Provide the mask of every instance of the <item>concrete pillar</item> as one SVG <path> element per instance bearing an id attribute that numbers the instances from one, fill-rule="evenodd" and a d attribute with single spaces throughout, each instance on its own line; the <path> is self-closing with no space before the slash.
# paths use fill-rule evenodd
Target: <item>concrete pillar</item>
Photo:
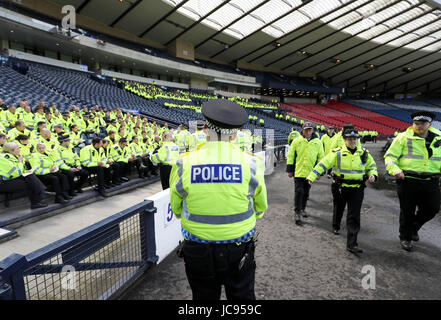
<path id="1" fill-rule="evenodd" d="M 168 51 L 175 57 L 189 60 L 194 61 L 195 57 L 194 49 L 194 45 L 193 44 L 180 39 L 177 39 L 171 43 L 167 48 Z"/>
<path id="2" fill-rule="evenodd" d="M 195 77 L 192 76 L 190 80 L 190 89 L 208 90 L 208 82 L 205 80 Z"/>

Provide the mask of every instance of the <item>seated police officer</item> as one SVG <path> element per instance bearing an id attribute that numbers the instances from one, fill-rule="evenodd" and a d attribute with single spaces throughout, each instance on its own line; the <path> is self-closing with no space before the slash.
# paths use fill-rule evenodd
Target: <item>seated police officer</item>
<path id="1" fill-rule="evenodd" d="M 363 251 L 358 247 L 357 238 L 360 227 L 360 213 L 364 196 L 365 180 L 371 183 L 377 180 L 378 174 L 376 164 L 373 158 L 367 150 L 357 145 L 359 136 L 358 132 L 354 129 L 346 129 L 342 135 L 345 145 L 339 148 L 334 149 L 317 164 L 311 173 L 307 176 L 310 186 L 320 176 L 325 174 L 331 168 L 333 168 L 334 174 L 334 183 L 338 184 L 339 188 L 338 194 L 339 210 L 334 210 L 333 222 L 334 234 L 339 235 L 340 225 L 346 203 L 348 206 L 348 211 L 346 220 L 347 228 L 347 250 L 353 253 L 362 253 Z"/>
<path id="2" fill-rule="evenodd" d="M 54 153 L 54 157 L 57 159 L 56 162 L 62 173 L 68 178 L 69 186 L 69 196 L 73 197 L 77 195 L 76 192 L 83 194 L 82 187 L 87 181 L 89 173 L 84 169 L 82 169 L 80 159 L 77 153 L 76 154 L 70 146 L 70 135 L 59 136 L 59 141 L 60 145 Z M 75 177 L 79 177 L 79 181 L 75 182 Z"/>
<path id="3" fill-rule="evenodd" d="M 268 206 L 263 167 L 261 159 L 249 153 L 241 151 L 230 142 L 235 135 L 238 128 L 242 127 L 248 120 L 246 111 L 238 104 L 228 100 L 212 100 L 203 104 L 202 113 L 207 120 L 207 128 L 203 130 L 209 140 L 195 151 L 184 154 L 173 164 L 170 179 L 170 198 L 172 211 L 181 222 L 183 235 L 185 239 L 182 250 L 187 277 L 193 293 L 193 299 L 220 300 L 222 284 L 224 285 L 227 299 L 255 300 L 254 285 L 256 265 L 254 259 L 254 240 L 256 229 L 256 220 L 262 217 Z"/>
<path id="4" fill-rule="evenodd" d="M 31 209 L 36 209 L 46 207 L 48 205 L 42 202 L 42 197 L 45 187 L 35 175 L 25 171 L 26 170 L 23 156 L 20 153 L 20 147 L 15 143 L 11 142 L 5 144 L 3 148 L 3 153 L 0 153 L 0 192 L 16 192 L 25 191 L 27 194 L 31 202 Z"/>

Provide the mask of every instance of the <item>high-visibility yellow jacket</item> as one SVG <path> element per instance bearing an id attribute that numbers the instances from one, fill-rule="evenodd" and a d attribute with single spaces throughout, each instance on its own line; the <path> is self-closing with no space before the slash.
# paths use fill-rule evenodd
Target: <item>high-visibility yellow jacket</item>
<path id="1" fill-rule="evenodd" d="M 342 131 L 340 131 L 332 137 L 330 148 L 330 150 L 332 150 L 340 147 L 341 148 L 346 145 L 343 137 L 342 135 Z M 357 141 L 357 148 L 362 148 L 361 143 L 359 138 Z"/>
<path id="2" fill-rule="evenodd" d="M 37 136 L 36 139 L 36 143 L 41 143 L 45 145 L 46 147 L 46 153 L 50 153 L 54 150 L 59 146 L 59 143 L 57 139 L 54 134 L 52 134 L 50 139 L 46 139 L 41 136 Z"/>
<path id="3" fill-rule="evenodd" d="M 9 111 L 11 110 L 7 110 L 2 113 L 2 117 L 1 121 L 2 121 L 4 126 L 6 127 L 10 127 L 15 124 L 16 121 L 19 120 L 20 114 L 16 113 L 18 112 L 13 113 Z"/>
<path id="4" fill-rule="evenodd" d="M 183 131 L 178 132 L 176 136 L 176 144 L 177 144 L 179 148 L 181 153 L 185 153 L 186 149 L 188 146 L 190 133 L 186 130 L 181 130 Z"/>
<path id="5" fill-rule="evenodd" d="M 53 156 L 47 153 L 42 153 L 37 151 L 35 155 L 31 157 L 29 161 L 35 175 L 46 175 L 51 173 L 50 169 L 57 166 L 53 157 Z"/>
<path id="6" fill-rule="evenodd" d="M 155 164 L 172 165 L 179 156 L 179 147 L 174 143 L 170 141 L 164 141 L 163 145 L 159 148 L 158 152 L 150 156 L 150 160 Z"/>
<path id="7" fill-rule="evenodd" d="M 191 135 L 189 138 L 189 151 L 192 151 L 196 149 L 196 147 L 206 142 L 207 141 L 207 137 L 205 133 L 201 130 L 197 130 L 195 133 L 191 134 Z"/>
<path id="8" fill-rule="evenodd" d="M 361 147 L 357 147 L 357 150 L 352 154 L 345 145 L 341 148 L 334 149 L 319 162 L 308 176 L 307 179 L 314 182 L 318 176 L 323 175 L 328 170 L 332 168 L 335 175 L 337 181 L 341 181 L 343 187 L 360 187 L 364 180 L 371 175 L 378 177 L 378 174 L 376 164 L 373 158 L 367 150 Z"/>
<path id="9" fill-rule="evenodd" d="M 27 128 L 28 127 L 35 127 L 35 117 L 33 113 L 31 112 L 27 112 L 25 111 L 20 114 L 19 119 L 24 121 Z"/>
<path id="10" fill-rule="evenodd" d="M 81 149 L 80 154 L 80 161 L 82 166 L 85 167 L 97 167 L 99 162 L 105 162 L 107 161 L 103 148 L 100 148 L 98 151 L 92 144 Z"/>
<path id="11" fill-rule="evenodd" d="M 60 146 L 54 153 L 54 159 L 56 164 L 60 169 L 64 170 L 68 170 L 71 168 L 75 168 L 81 165 L 80 159 L 77 153 L 74 152 L 72 148 L 68 147 Z"/>
<path id="12" fill-rule="evenodd" d="M 3 153 L 5 154 L 0 154 L 0 179 L 5 180 L 9 180 L 17 178 L 21 176 L 25 170 L 24 162 L 20 163 L 17 157 L 16 156 L 9 153 Z"/>
<path id="13" fill-rule="evenodd" d="M 34 142 L 29 141 L 27 145 L 22 144 L 18 141 L 16 142 L 20 149 L 20 153 L 26 161 L 29 161 L 31 157 L 35 155 L 36 150 L 37 150 L 35 145 Z"/>
<path id="14" fill-rule="evenodd" d="M 335 135 L 335 133 L 332 137 L 328 135 L 328 132 L 321 137 L 321 139 L 324 149 L 324 154 L 326 155 L 331 151 L 331 147 L 332 139 Z"/>
<path id="15" fill-rule="evenodd" d="M 240 242 L 255 231 L 256 219 L 261 218 L 268 207 L 263 165 L 261 159 L 247 152 L 242 151 L 229 142 L 208 142 L 198 147 L 196 151 L 185 154 L 178 158 L 172 169 L 170 178 L 171 194 L 170 198 L 172 210 L 177 218 L 181 219 L 182 230 L 185 238 L 192 240 L 194 236 L 205 241 Z"/>
<path id="16" fill-rule="evenodd" d="M 294 131 L 291 132 L 288 137 L 288 144 L 291 144 L 292 141 L 299 136 L 300 136 L 300 133 L 299 132 L 294 130 Z"/>
<path id="17" fill-rule="evenodd" d="M 387 151 L 384 157 L 387 171 L 390 175 L 394 175 L 402 171 L 411 175 L 417 175 L 421 179 L 432 176 L 441 174 L 441 131 L 438 130 L 432 127 L 429 129 L 428 138 L 433 139 L 429 147 L 429 151 L 426 147 L 426 139 L 420 137 L 414 134 L 413 127 L 409 127 L 406 131 L 399 134 L 393 141 L 390 147 Z"/>
<path id="18" fill-rule="evenodd" d="M 286 172 L 293 172 L 296 178 L 306 178 L 311 171 L 318 162 L 322 159 L 324 155 L 323 146 L 321 142 L 318 137 L 313 134 L 309 141 L 302 135 L 293 140 L 290 146 L 287 159 L 287 167 Z"/>
<path id="19" fill-rule="evenodd" d="M 113 145 L 110 150 L 110 156 L 112 157 L 112 161 L 117 162 L 129 163 L 128 162 L 128 161 L 131 157 L 132 151 L 127 145 L 125 148 L 121 148 L 118 144 L 114 145 Z"/>

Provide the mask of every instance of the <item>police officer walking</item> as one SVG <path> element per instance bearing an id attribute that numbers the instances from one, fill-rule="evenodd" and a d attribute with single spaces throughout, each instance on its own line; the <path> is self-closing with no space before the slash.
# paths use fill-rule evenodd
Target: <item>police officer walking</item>
<path id="1" fill-rule="evenodd" d="M 309 194 L 310 186 L 306 180 L 306 178 L 312 170 L 317 162 L 319 162 L 324 156 L 323 146 L 317 135 L 313 134 L 314 126 L 311 122 L 305 122 L 302 127 L 302 134 L 293 140 L 290 147 L 287 159 L 287 166 L 286 171 L 290 179 L 294 176 L 295 190 L 294 208 L 296 224 L 300 226 L 303 224 L 301 220 L 301 215 L 306 218 L 308 217 L 306 211 L 305 211 Z"/>
<path id="2" fill-rule="evenodd" d="M 397 190 L 400 205 L 399 234 L 401 247 L 408 252 L 412 249 L 412 241 L 419 241 L 418 232 L 424 224 L 434 218 L 440 208 L 440 194 L 439 181 L 441 169 L 441 132 L 432 127 L 432 122 L 435 118 L 435 114 L 425 111 L 412 113 L 411 117 L 413 121 L 413 125 L 403 132 L 398 134 L 384 156 L 387 172 L 396 178 Z M 418 209 L 415 215 L 416 207 Z"/>
<path id="3" fill-rule="evenodd" d="M 365 180 L 371 183 L 377 180 L 378 174 L 376 164 L 373 158 L 367 150 L 361 147 L 357 146 L 359 135 L 355 129 L 348 129 L 343 132 L 342 136 L 345 142 L 345 146 L 333 150 L 319 162 L 307 178 L 311 186 L 316 179 L 332 167 L 334 171 L 334 183 L 339 186 L 338 195 L 339 206 L 333 208 L 339 208 L 339 211 L 334 210 L 333 221 L 334 234 L 338 235 L 341 221 L 346 203 L 348 204 L 348 212 L 346 220 L 347 228 L 347 250 L 353 253 L 362 253 L 363 251 L 358 247 L 357 236 L 360 229 L 360 212 L 364 196 Z"/>
<path id="4" fill-rule="evenodd" d="M 207 121 L 207 126 L 204 130 L 208 141 L 196 150 L 180 157 L 173 166 L 170 179 L 171 195 L 171 207 L 177 218 L 181 220 L 182 230 L 185 240 L 181 252 L 184 259 L 187 277 L 192 290 L 194 300 L 219 300 L 221 295 L 221 286 L 225 286 L 227 300 L 255 300 L 254 286 L 256 265 L 254 259 L 256 232 L 256 220 L 262 218 L 268 207 L 263 165 L 261 159 L 247 152 L 242 151 L 231 143 L 238 129 L 248 121 L 247 112 L 237 103 L 227 100 L 211 100 L 203 104 L 202 113 Z"/>

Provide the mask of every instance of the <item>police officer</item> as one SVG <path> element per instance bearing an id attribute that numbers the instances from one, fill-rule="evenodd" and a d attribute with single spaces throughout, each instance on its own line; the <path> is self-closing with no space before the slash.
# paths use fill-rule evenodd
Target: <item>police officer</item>
<path id="1" fill-rule="evenodd" d="M 34 174 L 26 173 L 24 158 L 20 153 L 20 147 L 15 143 L 11 142 L 5 144 L 3 148 L 3 153 L 0 153 L 0 192 L 9 192 L 26 191 L 27 194 L 31 202 L 31 209 L 37 209 L 47 207 L 47 204 L 42 202 L 42 196 L 45 189 L 44 185 L 41 182 Z"/>
<path id="2" fill-rule="evenodd" d="M 340 201 L 339 211 L 334 211 L 333 222 L 334 234 L 339 235 L 340 225 L 346 203 L 348 204 L 348 210 L 346 222 L 347 226 L 347 250 L 353 253 L 362 253 L 363 251 L 358 247 L 357 236 L 360 229 L 360 212 L 364 196 L 365 180 L 371 183 L 377 180 L 378 174 L 376 164 L 373 158 L 367 150 L 363 148 L 357 147 L 359 135 L 356 129 L 346 129 L 342 136 L 345 141 L 345 145 L 340 148 L 334 149 L 324 158 L 320 162 L 307 177 L 310 185 L 312 186 L 313 182 L 331 168 L 334 168 L 334 183 L 338 184 L 339 188 L 338 201 Z"/>
<path id="3" fill-rule="evenodd" d="M 73 150 L 70 146 L 71 141 L 69 135 L 64 135 L 59 138 L 60 145 L 54 153 L 54 157 L 59 168 L 68 179 L 69 185 L 69 196 L 74 197 L 77 195 L 76 192 L 83 194 L 82 187 L 87 181 L 89 173 L 84 169 L 82 169 L 80 159 L 78 155 Z M 79 179 L 75 184 L 74 179 L 75 177 L 79 177 Z"/>
<path id="4" fill-rule="evenodd" d="M 206 136 L 204 132 L 203 131 L 205 124 L 203 121 L 197 121 L 196 126 L 196 132 L 192 133 L 190 137 L 189 138 L 189 151 L 193 151 L 197 148 L 196 147 L 206 142 Z"/>
<path id="5" fill-rule="evenodd" d="M 286 171 L 290 179 L 294 176 L 295 190 L 294 208 L 296 224 L 300 226 L 303 224 L 301 220 L 301 215 L 306 218 L 308 217 L 305 211 L 309 194 L 310 187 L 306 179 L 308 175 L 312 170 L 317 162 L 318 162 L 324 157 L 323 145 L 317 136 L 313 134 L 314 126 L 311 122 L 305 122 L 302 128 L 302 134 L 291 142 L 287 160 L 287 166 Z"/>
<path id="6" fill-rule="evenodd" d="M 150 157 L 151 162 L 156 166 L 159 165 L 161 182 L 163 190 L 167 190 L 170 186 L 169 182 L 172 165 L 179 156 L 179 147 L 173 142 L 173 138 L 172 133 L 168 132 L 163 134 L 163 143 L 156 153 L 152 154 Z"/>
<path id="7" fill-rule="evenodd" d="M 299 136 L 300 136 L 300 133 L 293 127 L 291 132 L 288 137 L 288 144 L 290 145 L 293 140 Z"/>
<path id="8" fill-rule="evenodd" d="M 327 130 L 327 133 L 325 134 L 321 137 L 321 141 L 323 145 L 324 151 L 324 155 L 326 156 L 331 150 L 330 146 L 331 148 L 332 138 L 333 138 L 335 134 L 334 130 L 335 130 L 333 126 L 329 126 Z M 330 180 L 331 176 L 332 168 L 327 171 L 327 176 Z"/>
<path id="9" fill-rule="evenodd" d="M 411 117 L 414 124 L 405 131 L 398 134 L 384 156 L 387 172 L 396 178 L 398 195 L 400 204 L 400 216 L 399 223 L 400 243 L 403 249 L 409 252 L 412 248 L 412 241 L 419 241 L 418 231 L 427 222 L 434 218 L 440 208 L 440 197 L 439 180 L 441 169 L 441 132 L 432 127 L 432 122 L 435 118 L 435 114 L 425 111 L 412 113 Z M 416 207 L 418 209 L 415 215 Z"/>
<path id="10" fill-rule="evenodd" d="M 174 213 L 181 221 L 183 234 L 185 239 L 182 249 L 187 277 L 193 293 L 193 299 L 197 300 L 201 299 L 220 300 L 222 284 L 228 300 L 255 300 L 254 285 L 256 265 L 254 259 L 256 220 L 262 218 L 268 206 L 263 166 L 260 159 L 252 154 L 242 151 L 231 143 L 238 128 L 242 127 L 248 120 L 246 111 L 235 102 L 220 99 L 206 102 L 202 108 L 202 113 L 207 121 L 207 127 L 204 131 L 208 137 L 208 141 L 195 151 L 181 156 L 173 166 L 170 179 L 171 193 L 171 207 Z"/>

